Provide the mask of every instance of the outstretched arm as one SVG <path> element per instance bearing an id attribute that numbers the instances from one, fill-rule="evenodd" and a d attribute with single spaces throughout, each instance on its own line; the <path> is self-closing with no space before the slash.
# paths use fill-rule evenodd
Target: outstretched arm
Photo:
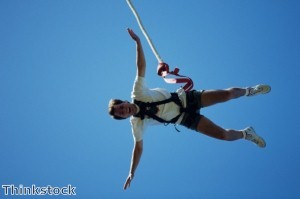
<path id="1" fill-rule="evenodd" d="M 124 188 L 125 191 L 129 186 L 130 188 L 130 184 L 134 176 L 135 171 L 138 165 L 142 154 L 143 148 L 143 141 L 138 141 L 140 142 L 135 142 L 134 149 L 133 149 L 131 162 L 130 171 L 123 188 Z"/>
<path id="2" fill-rule="evenodd" d="M 144 77 L 145 77 L 146 63 L 144 54 L 141 42 L 139 37 L 135 34 L 133 30 L 128 28 L 127 30 L 131 37 L 136 43 L 136 47 L 137 53 L 136 51 L 137 56 L 136 60 L 137 64 L 137 76 Z"/>

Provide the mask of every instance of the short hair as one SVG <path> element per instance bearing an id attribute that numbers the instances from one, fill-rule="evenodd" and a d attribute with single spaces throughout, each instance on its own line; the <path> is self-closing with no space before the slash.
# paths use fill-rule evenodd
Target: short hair
<path id="1" fill-rule="evenodd" d="M 112 99 L 109 101 L 108 110 L 109 115 L 111 115 L 113 119 L 120 120 L 125 119 L 127 119 L 122 117 L 116 116 L 114 114 L 115 110 L 113 106 L 116 105 L 123 103 L 125 101 L 123 101 L 119 99 Z"/>

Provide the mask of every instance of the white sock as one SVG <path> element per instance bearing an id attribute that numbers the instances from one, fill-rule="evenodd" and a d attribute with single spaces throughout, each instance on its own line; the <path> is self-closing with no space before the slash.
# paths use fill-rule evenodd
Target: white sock
<path id="1" fill-rule="evenodd" d="M 246 93 L 245 91 L 245 96 L 248 96 L 249 95 L 250 89 L 248 86 L 246 89 L 245 87 Z"/>
<path id="2" fill-rule="evenodd" d="M 247 135 L 246 132 L 243 130 L 242 130 L 243 137 L 245 140 Z"/>

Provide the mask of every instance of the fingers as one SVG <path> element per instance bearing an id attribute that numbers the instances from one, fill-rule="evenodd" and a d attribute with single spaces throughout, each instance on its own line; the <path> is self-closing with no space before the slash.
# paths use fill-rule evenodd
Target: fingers
<path id="1" fill-rule="evenodd" d="M 129 186 L 130 188 L 130 185 L 131 179 L 129 178 L 128 177 L 124 185 L 123 189 L 126 190 Z"/>
<path id="2" fill-rule="evenodd" d="M 128 28 L 127 29 L 127 30 L 131 37 L 135 36 L 135 34 L 132 29 Z"/>
<path id="3" fill-rule="evenodd" d="M 138 41 L 139 39 L 139 37 L 135 34 L 133 30 L 129 28 L 127 28 L 127 30 L 133 40 Z"/>
<path id="4" fill-rule="evenodd" d="M 128 182 L 126 182 L 123 187 L 124 190 L 126 190 L 128 186 L 127 183 Z"/>

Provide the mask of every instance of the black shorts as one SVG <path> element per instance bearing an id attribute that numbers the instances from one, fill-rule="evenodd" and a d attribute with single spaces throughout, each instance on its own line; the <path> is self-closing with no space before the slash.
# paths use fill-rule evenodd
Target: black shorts
<path id="1" fill-rule="evenodd" d="M 186 103 L 187 109 L 191 110 L 191 111 L 187 113 L 188 112 L 183 113 L 183 118 L 180 124 L 190 129 L 195 130 L 197 129 L 197 126 L 202 116 L 200 113 L 200 109 L 202 108 L 201 100 L 201 96 L 204 90 L 199 91 L 193 90 L 191 91 L 186 92 Z"/>

